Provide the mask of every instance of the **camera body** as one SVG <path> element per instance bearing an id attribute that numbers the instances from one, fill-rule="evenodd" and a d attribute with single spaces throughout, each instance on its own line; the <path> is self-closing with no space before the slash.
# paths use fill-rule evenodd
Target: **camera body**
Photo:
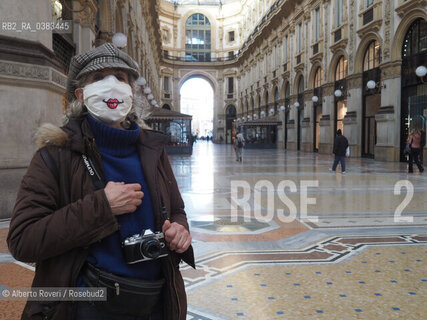
<path id="1" fill-rule="evenodd" d="M 127 264 L 132 264 L 144 261 L 152 260 L 167 256 L 168 254 L 168 250 L 164 236 L 163 232 L 153 232 L 149 229 L 141 231 L 141 234 L 136 234 L 125 239 L 122 244 L 125 260 Z"/>

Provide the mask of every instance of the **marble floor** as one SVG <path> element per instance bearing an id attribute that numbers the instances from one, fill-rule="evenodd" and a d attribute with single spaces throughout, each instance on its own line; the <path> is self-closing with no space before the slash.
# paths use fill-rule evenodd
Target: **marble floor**
<path id="1" fill-rule="evenodd" d="M 416 172 L 408 176 L 405 164 L 380 162 L 369 159 L 348 159 L 346 174 L 329 172 L 332 162 L 332 156 L 280 150 L 243 150 L 243 162 L 236 162 L 232 147 L 201 141 L 194 144 L 194 152 L 191 157 L 171 156 L 171 162 L 184 200 L 194 242 L 197 270 L 182 264 L 181 269 L 185 280 L 189 304 L 188 319 L 257 319 L 427 319 L 427 176 Z M 34 268 L 16 261 L 8 254 L 5 242 L 8 225 L 6 220 L 0 224 L 0 288 L 30 285 Z M 4 301 L 0 297 L 0 319 L 17 319 L 23 303 Z"/>

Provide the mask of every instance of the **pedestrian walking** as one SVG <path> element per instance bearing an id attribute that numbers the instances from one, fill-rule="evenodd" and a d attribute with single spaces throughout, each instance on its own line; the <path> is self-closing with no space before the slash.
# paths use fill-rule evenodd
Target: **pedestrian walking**
<path id="1" fill-rule="evenodd" d="M 236 157 L 236 161 L 241 162 L 242 162 L 242 150 L 244 146 L 244 139 L 242 133 L 238 133 L 235 138 L 234 141 L 234 148 Z"/>
<path id="2" fill-rule="evenodd" d="M 407 142 L 408 140 L 410 151 L 409 149 L 409 154 L 408 173 L 413 173 L 413 163 L 415 162 L 420 172 L 423 172 L 424 170 L 423 166 L 421 162 L 422 142 L 422 134 L 418 128 L 414 128 L 411 132 L 409 136 Z"/>
<path id="3" fill-rule="evenodd" d="M 336 137 L 334 141 L 333 151 L 333 155 L 335 156 L 332 168 L 332 172 L 336 172 L 336 170 L 338 163 L 340 163 L 342 172 L 344 175 L 346 172 L 346 166 L 345 161 L 347 150 L 348 146 L 349 147 L 347 138 L 343 135 L 341 129 L 338 129 L 336 133 Z"/>

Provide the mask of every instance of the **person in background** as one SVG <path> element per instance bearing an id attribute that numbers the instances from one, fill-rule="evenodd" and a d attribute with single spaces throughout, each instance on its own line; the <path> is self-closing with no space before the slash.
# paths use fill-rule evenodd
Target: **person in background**
<path id="1" fill-rule="evenodd" d="M 421 139 L 422 141 L 422 135 L 419 129 L 415 127 L 411 132 L 408 138 L 408 141 L 410 145 L 409 161 L 408 166 L 408 173 L 413 173 L 413 162 L 415 162 L 420 172 L 423 172 L 424 170 L 423 166 L 421 162 L 420 157 L 422 150 Z"/>
<path id="2" fill-rule="evenodd" d="M 244 139 L 242 133 L 238 133 L 235 138 L 234 141 L 234 148 L 236 157 L 236 161 L 242 162 L 242 150 L 244 146 Z"/>
<path id="3" fill-rule="evenodd" d="M 347 173 L 346 172 L 346 165 L 345 163 L 346 151 L 349 145 L 348 146 L 348 141 L 346 137 L 342 135 L 342 133 L 341 129 L 338 129 L 336 133 L 336 137 L 334 141 L 333 151 L 333 155 L 335 156 L 332 168 L 332 171 L 335 172 L 338 164 L 339 162 L 341 165 L 341 169 L 343 174 Z"/>
<path id="4" fill-rule="evenodd" d="M 421 130 L 421 141 L 420 146 L 421 144 L 420 157 L 420 161 L 423 166 L 424 152 L 424 148 L 426 144 L 426 133 L 425 129 L 423 130 Z"/>

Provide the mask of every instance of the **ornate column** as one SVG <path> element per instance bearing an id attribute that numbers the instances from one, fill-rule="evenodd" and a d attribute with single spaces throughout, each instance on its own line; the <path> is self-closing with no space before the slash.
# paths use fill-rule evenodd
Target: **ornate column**
<path id="1" fill-rule="evenodd" d="M 347 112 L 343 120 L 345 131 L 345 135 L 348 139 L 351 150 L 352 157 L 360 157 L 362 152 L 361 140 L 360 140 L 362 129 L 362 124 L 363 120 L 362 117 L 363 113 L 362 88 L 363 85 L 362 80 L 362 74 L 360 73 L 358 74 L 352 74 L 347 77 Z"/>
<path id="2" fill-rule="evenodd" d="M 334 108 L 334 83 L 329 83 L 322 86 L 323 99 L 322 108 L 322 117 L 320 120 L 320 132 L 319 153 L 326 154 L 332 153 L 333 146 L 334 128 L 333 120 Z"/>
<path id="3" fill-rule="evenodd" d="M 311 89 L 304 92 L 304 118 L 302 122 L 302 128 L 301 147 L 301 151 L 308 152 L 313 152 L 313 120 L 312 122 L 313 114 L 313 103 L 311 99 L 313 94 L 313 90 Z"/>
<path id="4" fill-rule="evenodd" d="M 297 150 L 298 137 L 297 133 L 298 127 L 297 123 L 298 119 L 298 108 L 294 106 L 294 103 L 298 101 L 298 96 L 296 95 L 291 95 L 290 98 L 290 107 L 291 105 L 289 120 L 287 127 L 288 141 L 288 150 Z"/>
<path id="5" fill-rule="evenodd" d="M 74 42 L 76 45 L 76 55 L 90 50 L 95 46 L 95 40 L 96 36 L 95 31 L 95 16 L 98 9 L 97 4 L 95 0 L 89 0 L 86 2 L 83 0 L 73 0 L 73 10 L 77 12 L 74 13 L 74 17 L 73 21 L 74 25 Z"/>
<path id="6" fill-rule="evenodd" d="M 401 115 L 399 107 L 401 103 L 401 62 L 399 61 L 385 63 L 381 67 L 381 77 L 383 87 L 381 91 L 381 107 L 375 118 L 377 122 L 377 143 L 375 147 L 375 159 L 385 161 L 400 161 L 400 121 Z"/>

